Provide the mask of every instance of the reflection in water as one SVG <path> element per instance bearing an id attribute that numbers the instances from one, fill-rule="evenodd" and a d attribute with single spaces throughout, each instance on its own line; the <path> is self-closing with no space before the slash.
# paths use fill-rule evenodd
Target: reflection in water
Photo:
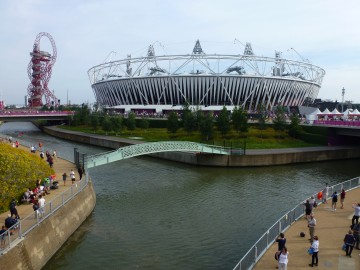
<path id="1" fill-rule="evenodd" d="M 325 183 L 334 184 L 360 175 L 358 167 L 359 160 L 352 160 L 257 168 L 210 168 L 191 166 L 145 157 L 125 160 L 94 168 L 90 170 L 97 196 L 97 205 L 91 216 L 48 263 L 44 269 L 182 269 L 232 269 L 241 257 L 270 226 L 285 212 L 289 210 L 308 196 L 323 188 Z M 75 146 L 84 152 L 93 153 L 107 151 L 100 148 L 68 142 L 47 136 L 38 131 L 32 131 L 31 136 L 25 132 L 26 139 L 33 142 L 42 141 L 52 146 L 60 153 L 71 156 Z"/>

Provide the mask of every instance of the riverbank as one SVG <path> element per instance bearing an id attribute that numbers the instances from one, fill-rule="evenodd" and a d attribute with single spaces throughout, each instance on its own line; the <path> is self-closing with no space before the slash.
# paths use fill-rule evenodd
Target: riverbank
<path id="1" fill-rule="evenodd" d="M 21 226 L 23 233 L 22 237 L 18 237 L 17 232 L 11 237 L 11 249 L 7 248 L 1 251 L 0 260 L 1 267 L 5 269 L 41 269 L 48 261 L 61 247 L 86 219 L 92 212 L 95 206 L 96 200 L 95 192 L 91 181 L 82 189 L 82 182 L 79 182 L 79 176 L 75 175 L 77 180 L 73 186 L 69 178 L 65 187 L 63 184 L 62 175 L 65 171 L 69 176 L 70 170 L 75 169 L 75 164 L 60 158 L 54 158 L 54 169 L 56 173 L 56 178 L 59 182 L 59 188 L 55 190 L 51 190 L 50 194 L 45 196 L 46 203 L 45 210 L 47 216 L 40 222 L 36 217 L 30 204 L 17 206 L 18 212 L 21 218 L 22 225 Z M 0 220 L 5 220 L 9 212 L 0 214 Z M 32 227 L 34 228 L 26 232 L 25 230 Z M 28 148 L 23 149 L 28 150 Z"/>
<path id="2" fill-rule="evenodd" d="M 246 155 L 232 155 L 228 156 L 224 155 L 175 152 L 167 152 L 152 154 L 150 156 L 172 161 L 199 166 L 226 167 L 246 167 L 269 166 L 323 161 L 360 158 L 360 147 L 340 146 L 327 146 L 323 147 L 292 148 L 284 149 L 250 150 L 246 150 Z M 98 135 L 66 130 L 53 126 L 51 127 L 43 127 L 43 131 L 49 135 L 77 142 L 114 149 L 130 145 L 144 143 L 140 141 L 125 139 L 115 137 Z"/>

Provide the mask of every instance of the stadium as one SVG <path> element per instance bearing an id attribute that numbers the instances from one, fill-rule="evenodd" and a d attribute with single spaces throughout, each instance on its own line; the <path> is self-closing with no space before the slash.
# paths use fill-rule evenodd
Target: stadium
<path id="1" fill-rule="evenodd" d="M 166 55 L 160 56 L 155 55 L 154 45 L 150 45 L 144 57 L 133 58 L 129 55 L 124 59 L 113 61 L 109 61 L 93 67 L 88 70 L 89 79 L 98 105 L 124 113 L 130 111 L 152 113 L 165 113 L 171 110 L 180 110 L 185 103 L 202 110 L 220 111 L 224 105 L 231 111 L 235 106 L 240 107 L 249 112 L 255 112 L 261 107 L 271 110 L 275 106 L 301 106 L 305 101 L 311 103 L 317 97 L 325 72 L 322 68 L 311 64 L 306 60 L 291 60 L 283 58 L 281 52 L 275 51 L 275 57 L 256 56 L 250 43 L 245 44 L 243 54 L 205 54 L 199 41 L 197 40 L 191 54 Z"/>

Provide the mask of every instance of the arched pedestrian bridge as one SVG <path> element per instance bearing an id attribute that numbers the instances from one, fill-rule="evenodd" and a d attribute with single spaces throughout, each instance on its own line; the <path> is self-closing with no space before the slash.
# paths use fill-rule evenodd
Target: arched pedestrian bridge
<path id="1" fill-rule="evenodd" d="M 185 152 L 210 153 L 214 154 L 229 155 L 236 152 L 236 154 L 243 154 L 243 150 L 239 149 L 234 150 L 229 148 L 221 147 L 212 145 L 208 145 L 194 142 L 178 141 L 164 141 L 162 142 L 146 143 L 133 145 L 120 148 L 117 150 L 96 155 L 88 156 L 86 160 L 86 165 L 87 169 L 120 160 L 138 156 L 143 155 L 162 152 L 184 151 Z"/>

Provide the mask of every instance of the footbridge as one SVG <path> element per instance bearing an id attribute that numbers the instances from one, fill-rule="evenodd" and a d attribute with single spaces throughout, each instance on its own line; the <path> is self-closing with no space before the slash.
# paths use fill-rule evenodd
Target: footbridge
<path id="1" fill-rule="evenodd" d="M 165 141 L 161 142 L 157 142 L 139 144 L 123 147 L 117 150 L 96 155 L 88 156 L 86 160 L 86 169 L 106 164 L 120 160 L 148 154 L 163 152 L 183 151 L 185 152 L 208 153 L 214 154 L 229 155 L 233 153 L 239 154 L 243 154 L 243 150 L 239 149 L 234 150 L 234 149 L 210 145 L 203 144 L 194 142 L 180 141 Z"/>

